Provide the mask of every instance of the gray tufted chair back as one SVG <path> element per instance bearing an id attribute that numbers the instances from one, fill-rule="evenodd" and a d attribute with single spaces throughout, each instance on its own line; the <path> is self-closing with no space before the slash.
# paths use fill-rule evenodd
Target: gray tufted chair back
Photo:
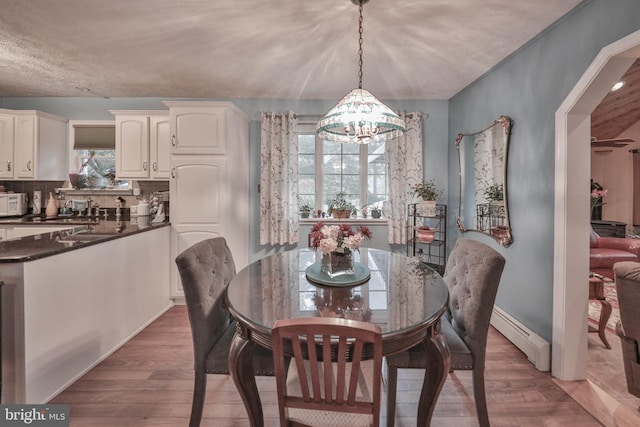
<path id="1" fill-rule="evenodd" d="M 490 425 L 486 403 L 484 376 L 487 338 L 490 320 L 505 261 L 504 257 L 484 243 L 464 238 L 459 238 L 448 258 L 443 278 L 447 285 L 449 293 L 449 306 L 441 321 L 441 332 L 451 353 L 450 366 L 451 370 L 472 370 L 474 397 L 479 425 L 483 427 Z M 423 369 L 427 367 L 427 356 L 422 346 L 416 346 L 404 352 L 387 357 L 388 374 L 387 413 L 387 427 L 393 427 L 395 422 L 397 370 L 406 368 Z"/>
<path id="2" fill-rule="evenodd" d="M 443 278 L 447 285 L 450 295 L 449 308 L 445 315 L 458 335 L 462 338 L 471 351 L 476 366 L 484 362 L 486 350 L 487 332 L 501 276 L 505 263 L 504 257 L 488 246 L 478 241 L 462 238 L 457 241 L 449 257 Z"/>
<path id="3" fill-rule="evenodd" d="M 640 313 L 638 309 L 640 305 L 640 263 L 630 261 L 614 263 L 613 269 L 619 304 L 620 318 L 616 326 L 616 332 L 621 337 L 623 363 L 624 367 L 628 391 L 632 395 L 640 397 Z"/>
<path id="4" fill-rule="evenodd" d="M 191 326 L 196 369 L 203 368 L 208 352 L 220 338 L 231 321 L 229 313 L 223 306 L 224 298 L 220 297 L 225 287 L 231 280 L 236 272 L 233 258 L 224 238 L 219 237 L 199 242 L 187 249 L 176 258 L 176 263 L 179 269 Z"/>

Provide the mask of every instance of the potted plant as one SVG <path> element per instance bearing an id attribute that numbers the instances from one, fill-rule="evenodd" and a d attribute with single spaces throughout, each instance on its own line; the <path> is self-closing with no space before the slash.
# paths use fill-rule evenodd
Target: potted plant
<path id="1" fill-rule="evenodd" d="M 333 216 L 335 218 L 349 218 L 353 212 L 353 214 L 357 214 L 357 208 L 353 204 L 346 200 L 346 193 L 342 191 L 339 191 L 334 199 L 327 200 L 328 206 L 328 214 Z"/>
<path id="2" fill-rule="evenodd" d="M 414 195 L 422 199 L 422 202 L 416 205 L 417 214 L 420 216 L 433 217 L 436 213 L 436 201 L 442 194 L 442 190 L 438 188 L 433 180 L 424 180 L 411 187 Z"/>
<path id="3" fill-rule="evenodd" d="M 304 201 L 302 201 L 300 205 L 300 210 L 301 218 L 309 218 L 310 214 L 313 209 L 313 207 L 308 202 Z"/>
<path id="4" fill-rule="evenodd" d="M 367 216 L 370 212 L 372 218 L 380 218 L 382 214 L 382 210 L 381 209 L 376 203 L 380 203 L 378 202 L 374 203 L 372 203 L 365 205 L 361 208 L 361 212 L 362 212 L 364 218 L 367 218 Z"/>
<path id="5" fill-rule="evenodd" d="M 504 193 L 503 184 L 494 183 L 485 188 L 484 193 L 486 199 L 490 202 L 504 202 Z"/>

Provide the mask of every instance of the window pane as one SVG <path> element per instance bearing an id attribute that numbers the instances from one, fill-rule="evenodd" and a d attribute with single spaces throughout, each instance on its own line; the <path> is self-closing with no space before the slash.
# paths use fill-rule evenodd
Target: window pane
<path id="1" fill-rule="evenodd" d="M 322 186 L 323 190 L 323 194 L 324 198 L 323 203 L 327 200 L 326 199 L 334 198 L 337 193 L 341 190 L 341 175 L 324 175 L 323 184 Z"/>
<path id="2" fill-rule="evenodd" d="M 298 150 L 299 154 L 315 153 L 315 135 L 306 135 L 302 134 L 304 135 L 299 135 L 298 140 Z"/>
<path id="3" fill-rule="evenodd" d="M 360 152 L 360 144 L 342 144 L 343 153 L 346 154 L 359 154 Z"/>
<path id="4" fill-rule="evenodd" d="M 385 147 L 384 143 L 380 142 L 372 142 L 368 144 L 367 145 L 367 150 L 368 154 L 371 154 L 376 153 L 384 155 L 385 151 Z"/>
<path id="5" fill-rule="evenodd" d="M 323 166 L 323 172 L 325 175 L 330 174 L 339 174 L 341 171 L 341 156 L 337 155 L 324 155 Z"/>
<path id="6" fill-rule="evenodd" d="M 315 175 L 299 175 L 298 187 L 300 196 L 305 195 L 311 195 L 315 194 Z"/>
<path id="7" fill-rule="evenodd" d="M 337 142 L 325 141 L 323 143 L 323 153 L 326 154 L 340 154 L 342 151 L 342 144 Z"/>
<path id="8" fill-rule="evenodd" d="M 300 174 L 315 174 L 315 154 L 310 154 L 306 155 L 298 155 L 298 170 Z"/>
<path id="9" fill-rule="evenodd" d="M 360 155 L 345 155 L 341 157 L 343 162 L 341 168 L 343 173 L 359 174 L 360 170 Z"/>

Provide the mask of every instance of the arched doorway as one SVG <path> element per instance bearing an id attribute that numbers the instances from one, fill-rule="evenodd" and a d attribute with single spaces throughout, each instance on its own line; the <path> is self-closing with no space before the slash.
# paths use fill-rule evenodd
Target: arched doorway
<path id="1" fill-rule="evenodd" d="M 590 115 L 612 86 L 640 55 L 640 30 L 602 49 L 556 112 L 556 147 L 555 182 L 553 320 L 552 343 L 552 375 L 563 380 L 578 380 L 586 378 L 587 321 L 588 289 L 585 282 L 588 272 L 589 230 L 589 212 L 590 142 Z"/>

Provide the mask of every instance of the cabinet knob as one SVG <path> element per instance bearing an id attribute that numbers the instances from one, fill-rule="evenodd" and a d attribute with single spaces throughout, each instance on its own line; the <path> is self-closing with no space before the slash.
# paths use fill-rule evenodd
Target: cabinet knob
<path id="1" fill-rule="evenodd" d="M 30 161 L 28 161 L 27 164 L 27 170 L 30 171 L 32 170 L 31 166 L 32 162 Z"/>
<path id="2" fill-rule="evenodd" d="M 12 170 L 11 167 L 11 160 L 8 160 L 7 163 L 7 171 L 11 171 Z"/>
<path id="3" fill-rule="evenodd" d="M 153 163 L 153 171 L 156 172 L 157 172 L 158 168 L 157 166 L 157 162 L 155 160 Z"/>
<path id="4" fill-rule="evenodd" d="M 171 137 L 171 145 L 174 147 L 176 147 L 176 141 L 175 143 L 176 137 L 177 136 L 173 135 Z"/>
<path id="5" fill-rule="evenodd" d="M 146 171 L 148 170 L 148 166 L 146 161 L 144 161 L 143 164 L 143 170 Z"/>
<path id="6" fill-rule="evenodd" d="M 175 167 L 171 169 L 171 177 L 174 178 L 176 177 L 175 172 Z"/>

